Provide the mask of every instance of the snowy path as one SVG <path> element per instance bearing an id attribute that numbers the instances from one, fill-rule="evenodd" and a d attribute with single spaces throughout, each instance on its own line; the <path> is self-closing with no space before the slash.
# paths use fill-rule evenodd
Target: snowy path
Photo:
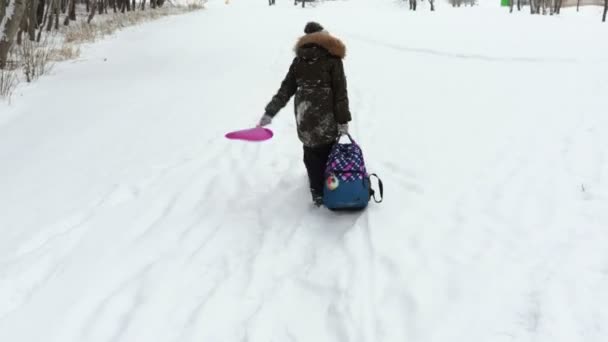
<path id="1" fill-rule="evenodd" d="M 608 27 L 573 17 L 545 18 L 543 27 L 526 15 L 508 19 L 492 8 L 412 14 L 397 10 L 390 1 L 375 6 L 364 0 L 332 3 L 303 11 L 283 2 L 270 10 L 264 4 L 233 0 L 230 6 L 214 0 L 205 12 L 166 19 L 119 33 L 115 38 L 90 46 L 81 61 L 59 65 L 55 74 L 26 89 L 11 107 L 0 104 L 6 122 L 0 130 L 0 341 L 251 341 L 604 341 L 608 339 L 608 163 L 608 121 L 605 97 L 608 86 L 608 50 L 587 37 L 606 37 Z M 290 103 L 274 122 L 275 139 L 263 144 L 234 143 L 221 138 L 226 131 L 253 124 L 278 86 L 292 57 L 290 48 L 306 21 L 317 18 L 349 46 L 346 69 L 354 118 L 352 131 L 364 148 L 370 169 L 379 173 L 387 185 L 386 202 L 359 214 L 334 214 L 310 207 Z M 542 38 L 525 34 L 534 25 Z M 521 24 L 505 32 L 512 19 Z"/>

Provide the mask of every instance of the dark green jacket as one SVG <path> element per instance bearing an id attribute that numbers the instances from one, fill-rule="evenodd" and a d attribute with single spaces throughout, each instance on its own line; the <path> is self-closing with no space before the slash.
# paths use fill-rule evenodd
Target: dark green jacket
<path id="1" fill-rule="evenodd" d="M 294 49 L 296 55 L 280 88 L 266 108 L 266 114 L 273 117 L 287 104 L 291 97 L 295 94 L 294 105 L 298 135 L 303 144 L 307 146 L 316 146 L 331 143 L 335 140 L 338 134 L 337 125 L 346 123 L 351 120 L 347 90 L 347 85 L 342 60 L 345 56 L 345 46 L 341 41 L 325 32 L 319 32 L 306 35 L 300 38 Z"/>

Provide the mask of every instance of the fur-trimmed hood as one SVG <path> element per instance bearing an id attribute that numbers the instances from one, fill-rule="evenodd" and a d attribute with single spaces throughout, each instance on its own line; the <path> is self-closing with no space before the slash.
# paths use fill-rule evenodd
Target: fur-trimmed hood
<path id="1" fill-rule="evenodd" d="M 300 38 L 294 47 L 294 51 L 298 54 L 298 50 L 309 44 L 314 44 L 319 46 L 325 49 L 332 55 L 341 59 L 345 58 L 346 52 L 346 48 L 343 42 L 339 39 L 335 37 L 324 31 L 305 35 Z"/>

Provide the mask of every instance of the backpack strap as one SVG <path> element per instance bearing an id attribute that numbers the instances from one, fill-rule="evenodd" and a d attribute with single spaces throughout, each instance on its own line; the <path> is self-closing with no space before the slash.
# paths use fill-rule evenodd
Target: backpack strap
<path id="1" fill-rule="evenodd" d="M 356 144 L 355 140 L 354 140 L 350 134 L 351 133 L 347 133 L 345 134 L 338 134 L 335 141 L 337 142 L 335 143 L 339 143 L 340 139 L 344 136 L 347 136 L 352 144 Z"/>
<path id="2" fill-rule="evenodd" d="M 383 199 L 383 184 L 380 178 L 374 173 L 375 174 L 370 174 L 368 177 L 370 184 L 370 197 L 373 197 L 375 203 L 382 203 Z M 379 200 L 376 198 L 376 194 L 374 190 L 372 189 L 371 188 L 371 177 L 375 177 L 377 179 L 379 188 L 380 195 L 380 199 Z"/>

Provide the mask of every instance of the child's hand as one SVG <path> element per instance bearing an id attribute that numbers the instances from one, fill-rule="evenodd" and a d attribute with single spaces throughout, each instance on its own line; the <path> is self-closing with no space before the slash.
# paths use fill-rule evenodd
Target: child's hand
<path id="1" fill-rule="evenodd" d="M 258 124 L 258 127 L 263 127 L 268 125 L 272 123 L 273 118 L 270 116 L 266 114 L 264 114 L 260 120 Z"/>
<path id="2" fill-rule="evenodd" d="M 348 123 L 344 123 L 346 124 L 338 124 L 338 132 L 340 136 L 344 135 L 348 135 L 349 133 L 349 127 Z"/>

